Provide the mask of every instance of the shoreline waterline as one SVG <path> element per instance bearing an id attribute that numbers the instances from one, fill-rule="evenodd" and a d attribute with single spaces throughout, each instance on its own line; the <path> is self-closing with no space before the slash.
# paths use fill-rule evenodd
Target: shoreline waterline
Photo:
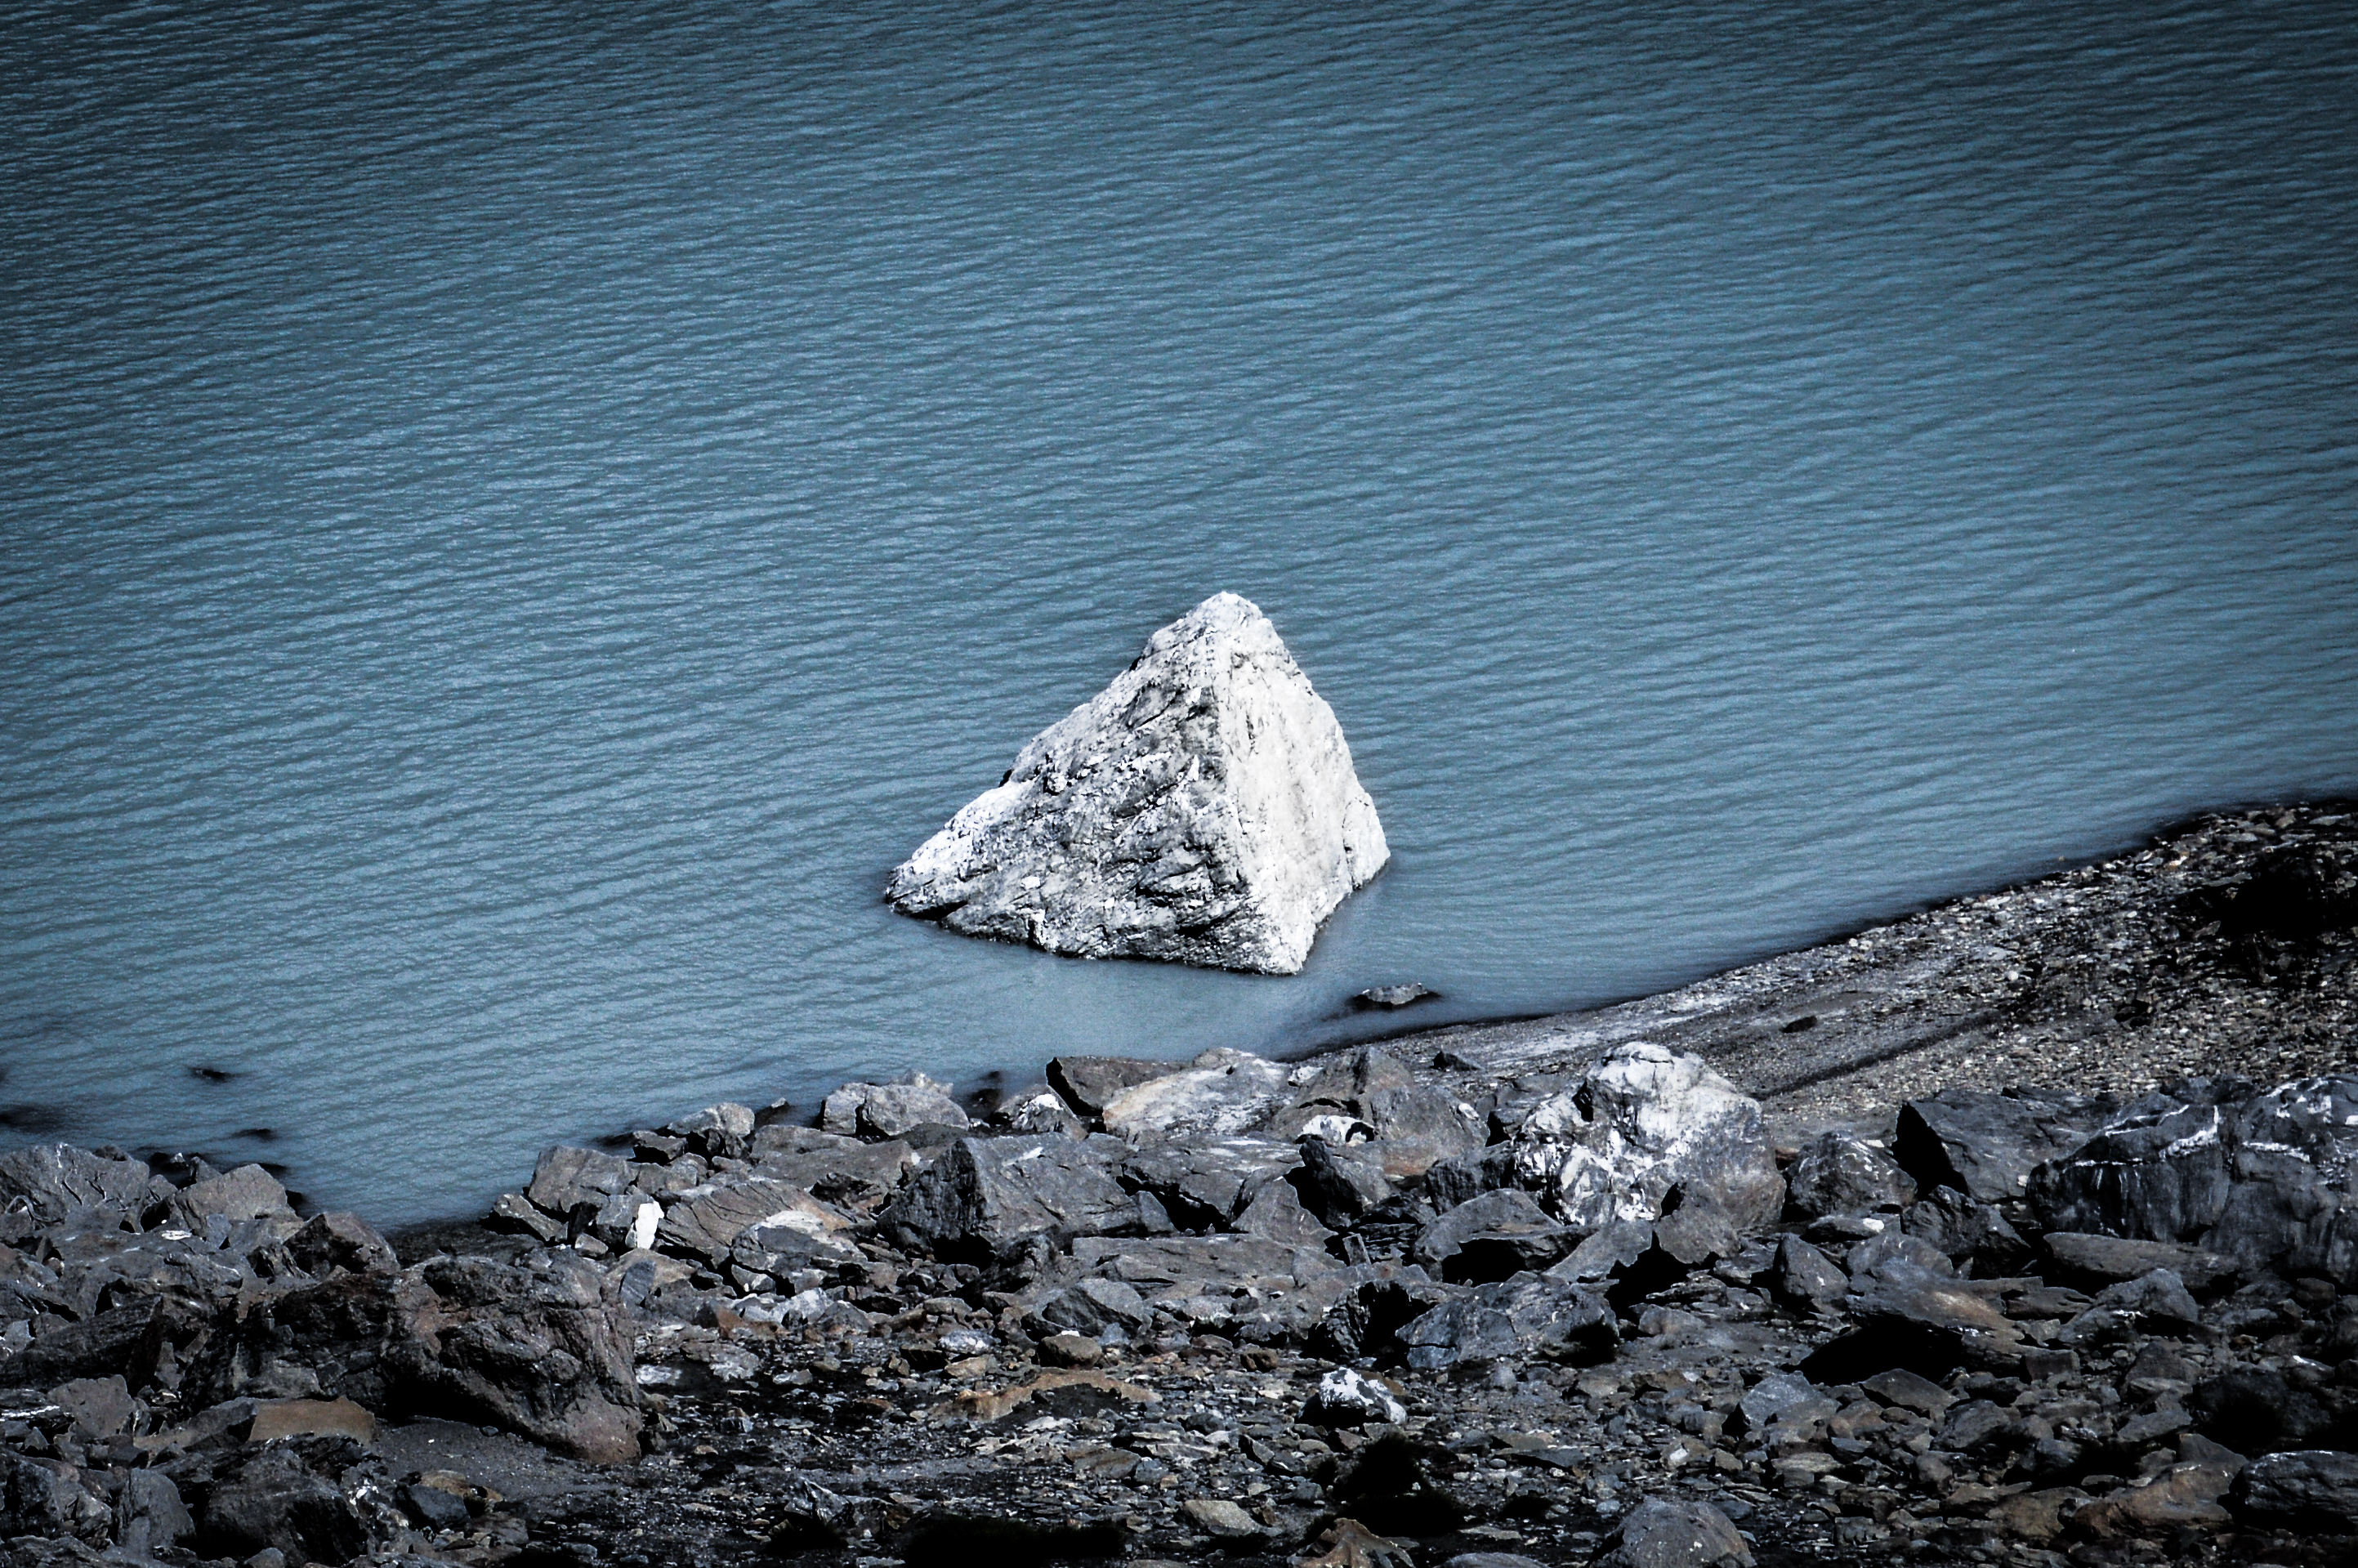
<path id="1" fill-rule="evenodd" d="M 1476 1046 L 1501 1064 L 1574 1039 L 1633 1038 L 1647 1026 L 1676 1025 L 1697 1011 L 1696 1000 L 1758 983 L 1760 994 L 1747 1004 L 1765 1012 L 1776 1012 L 1782 987 L 1800 989 L 1805 982 L 1781 977 L 1812 975 L 1865 937 L 1894 934 L 1952 911 L 2008 899 L 2036 899 L 2042 890 L 2069 887 L 2072 879 L 2131 865 L 2163 846 L 2239 831 L 2241 823 L 2358 816 L 2358 798 L 2324 797 L 2300 801 L 2233 806 L 2172 816 L 2129 847 L 2061 868 L 2039 877 L 1949 895 L 1884 920 L 1859 923 L 1819 942 L 1719 968 L 1681 985 L 1591 1007 L 1422 1022 L 1368 1016 L 1379 1032 L 1343 1039 L 1308 1042 L 1264 1053 L 1271 1061 L 1299 1065 L 1359 1049 L 1388 1046 L 1407 1059 L 1427 1053 L 1398 1050 L 1410 1042 L 1437 1053 Z M 1880 1066 L 1941 1043 L 1903 1038 L 1860 1046 L 1858 1057 L 1813 1066 L 1810 1083 L 1787 1088 L 1817 1087 L 1861 1068 Z M 1004 1068 L 967 1082 L 957 1097 L 969 1106 L 990 1093 L 1011 1094 L 1042 1082 L 1045 1061 L 1020 1072 Z M 437 1232 L 472 1223 L 477 1216 L 455 1213 L 404 1224 L 389 1234 Z M 611 1130 L 583 1140 L 589 1145 L 627 1149 L 629 1134 Z M 816 1108 L 797 1107 L 781 1119 L 808 1125 L 816 1119 Z M 686 1108 L 633 1126 L 655 1126 L 687 1112 Z M 1173 1057 L 1172 1070 L 1183 1069 L 1189 1057 Z"/>

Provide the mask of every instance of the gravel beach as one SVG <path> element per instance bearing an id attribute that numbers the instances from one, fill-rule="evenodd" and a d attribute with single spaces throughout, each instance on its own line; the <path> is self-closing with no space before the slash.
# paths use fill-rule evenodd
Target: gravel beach
<path id="1" fill-rule="evenodd" d="M 1215 1051 L 1191 1064 L 1061 1057 L 1036 1085 L 964 1099 L 925 1079 L 839 1089 L 814 1125 L 720 1105 L 590 1148 L 556 1149 L 487 1218 L 380 1237 L 358 1216 L 297 1214 L 261 1168 L 53 1145 L 0 1155 L 0 1532 L 15 1563 L 622 1564 L 627 1568 L 798 1560 L 841 1568 L 1126 1560 L 1409 1568 L 1867 1562 L 2337 1563 L 2358 1548 L 2358 1085 L 2351 1076 L 2358 813 L 2323 804 L 2203 816 L 2130 853 L 1600 1011 L 1424 1032 L 1293 1064 Z"/>

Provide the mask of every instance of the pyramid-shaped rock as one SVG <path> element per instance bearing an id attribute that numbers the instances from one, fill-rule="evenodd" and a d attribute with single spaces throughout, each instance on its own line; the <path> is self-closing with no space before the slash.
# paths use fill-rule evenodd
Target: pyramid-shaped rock
<path id="1" fill-rule="evenodd" d="M 940 921 L 953 930 L 1088 957 L 1144 957 L 1278 974 L 1299 971 L 1327 914 L 1385 865 L 1390 852 L 1371 799 L 1358 783 L 1340 726 L 1258 607 L 1238 596 L 1222 592 L 1152 636 L 1141 658 L 1094 698 L 1030 741 L 1001 784 L 973 800 L 893 873 L 886 896 L 904 914 Z"/>

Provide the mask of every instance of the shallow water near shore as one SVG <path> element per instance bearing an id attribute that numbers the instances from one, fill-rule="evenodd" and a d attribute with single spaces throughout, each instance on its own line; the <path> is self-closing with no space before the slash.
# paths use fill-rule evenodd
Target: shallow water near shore
<path id="1" fill-rule="evenodd" d="M 1930 900 L 2109 850 L 2196 806 L 2358 790 L 2358 114 L 2347 14 L 2329 5 L 2072 16 L 2005 4 L 1919 20 L 1820 8 L 1185 8 L 677 7 L 651 22 L 522 8 L 409 15 L 334 6 L 30 10 L 2 38 L 5 476 L 0 507 L 0 1145 L 49 1136 L 276 1161 L 311 1198 L 393 1221 L 470 1209 L 525 1176 L 538 1148 L 730 1098 L 803 1100 L 852 1076 L 1029 1070 L 1059 1051 L 1292 1050 L 1368 1029 L 1585 1005 L 1657 989 Z M 955 938 L 888 912 L 886 871 L 1170 619 L 1220 589 L 1260 602 L 1340 717 L 1396 855 L 1289 980 L 1070 959 Z M 1346 1015 L 1352 991 L 1415 979 L 1444 994 L 1401 1015 Z"/>

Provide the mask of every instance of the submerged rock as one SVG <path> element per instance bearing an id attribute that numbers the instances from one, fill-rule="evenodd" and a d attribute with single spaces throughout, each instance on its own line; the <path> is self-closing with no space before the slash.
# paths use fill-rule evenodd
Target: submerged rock
<path id="1" fill-rule="evenodd" d="M 892 874 L 886 896 L 903 914 L 938 920 L 953 930 L 1087 957 L 1143 957 L 1285 975 L 1299 971 L 1325 917 L 1385 865 L 1390 852 L 1373 803 L 1357 778 L 1340 726 L 1257 606 L 1223 592 L 1153 635 L 1140 659 L 1099 694 L 1027 744 L 1001 784 L 973 800 Z"/>

